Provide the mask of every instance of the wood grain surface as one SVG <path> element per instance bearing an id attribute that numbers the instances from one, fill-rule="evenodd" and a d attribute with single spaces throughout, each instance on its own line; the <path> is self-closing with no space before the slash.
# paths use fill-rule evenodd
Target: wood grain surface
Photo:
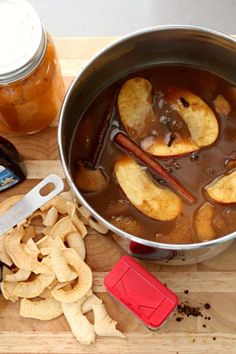
<path id="1" fill-rule="evenodd" d="M 66 322 L 63 317 L 48 322 L 19 318 L 19 305 L 4 301 L 0 296 L 0 353 L 26 353 L 57 354 L 61 353 L 102 354 L 162 354 L 183 353 L 187 354 L 218 353 L 236 354 L 236 248 L 235 244 L 228 250 L 215 258 L 197 265 L 185 266 L 163 266 L 150 262 L 140 262 L 149 270 L 178 294 L 181 301 L 187 301 L 191 305 L 200 307 L 204 317 L 186 317 L 180 322 L 176 321 L 177 315 L 172 316 L 164 326 L 157 332 L 150 331 L 105 292 L 103 285 L 103 279 L 106 274 L 125 252 L 109 237 L 98 235 L 94 232 L 88 235 L 86 239 L 87 249 L 87 261 L 94 273 L 93 288 L 104 301 L 110 315 L 118 321 L 118 326 L 127 336 L 126 340 L 114 338 L 98 338 L 95 344 L 88 346 L 82 346 L 74 339 Z M 28 179 L 20 185 L 0 194 L 0 201 L 14 194 L 25 193 L 51 172 L 56 173 L 63 177 L 57 149 L 57 122 L 55 121 L 48 129 L 37 134 L 25 137 L 19 137 L 11 136 L 10 138 L 24 158 L 28 174 Z M 74 76 L 94 54 L 116 38 L 56 38 L 55 41 L 67 88 Z M 212 307 L 208 310 L 203 305 L 208 302 Z M 189 290 L 188 295 L 183 292 Z"/>

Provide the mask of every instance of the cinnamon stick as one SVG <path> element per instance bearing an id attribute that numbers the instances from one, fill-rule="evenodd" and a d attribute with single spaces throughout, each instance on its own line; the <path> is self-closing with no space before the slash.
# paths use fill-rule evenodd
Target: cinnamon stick
<path id="1" fill-rule="evenodd" d="M 120 146 L 133 155 L 137 158 L 153 171 L 163 177 L 167 183 L 171 186 L 189 202 L 193 204 L 196 200 L 195 197 L 180 184 L 180 182 L 170 175 L 167 172 L 160 164 L 145 152 L 125 134 L 119 131 L 114 137 L 113 135 L 113 140 Z"/>
<path id="2" fill-rule="evenodd" d="M 118 90 L 114 95 L 114 96 L 110 101 L 105 114 L 104 118 L 101 123 L 99 127 L 98 132 L 95 143 L 94 148 L 89 159 L 88 166 L 91 170 L 96 169 L 104 146 L 104 142 L 106 137 L 109 126 L 115 110 L 115 104 L 118 92 Z"/>

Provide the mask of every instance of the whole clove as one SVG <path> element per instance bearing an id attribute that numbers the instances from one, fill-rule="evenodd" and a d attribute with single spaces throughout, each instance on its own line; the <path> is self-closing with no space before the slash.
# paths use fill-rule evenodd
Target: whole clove
<path id="1" fill-rule="evenodd" d="M 189 103 L 184 97 L 180 97 L 179 99 L 181 103 L 183 106 L 183 107 L 188 108 L 189 107 Z"/>
<path id="2" fill-rule="evenodd" d="M 171 146 L 176 137 L 174 133 L 169 133 L 167 137 L 168 138 L 167 145 L 169 148 Z"/>

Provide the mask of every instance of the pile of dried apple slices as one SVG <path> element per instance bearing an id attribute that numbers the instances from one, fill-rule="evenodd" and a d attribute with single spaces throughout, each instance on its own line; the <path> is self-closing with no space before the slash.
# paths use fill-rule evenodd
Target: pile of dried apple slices
<path id="1" fill-rule="evenodd" d="M 82 344 L 90 344 L 95 342 L 95 335 L 102 336 L 116 336 L 124 338 L 123 334 L 116 328 L 116 322 L 109 317 L 102 302 L 92 291 L 92 271 L 84 261 L 86 252 L 84 239 L 87 234 L 85 223 L 102 233 L 107 233 L 107 229 L 92 219 L 90 214 L 82 207 L 78 208 L 74 203 L 70 192 L 64 192 L 60 196 L 56 196 L 19 225 L 4 235 L 4 241 L 1 245 L 0 252 L 0 260 L 8 266 L 3 266 L 3 278 L 1 284 L 1 290 L 5 299 L 13 302 L 20 301 L 20 316 L 44 321 L 51 320 L 63 315 L 67 321 L 75 338 Z M 0 206 L 0 214 L 2 214 L 23 196 L 17 195 L 5 200 Z M 86 316 L 89 311 L 93 311 L 94 317 L 94 324 L 90 322 Z"/>

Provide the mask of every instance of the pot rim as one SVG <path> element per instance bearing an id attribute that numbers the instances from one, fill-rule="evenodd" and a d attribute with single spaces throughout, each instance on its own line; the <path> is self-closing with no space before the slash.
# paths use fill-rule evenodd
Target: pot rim
<path id="1" fill-rule="evenodd" d="M 146 246 L 171 250 L 192 250 L 201 249 L 220 244 L 232 240 L 236 237 L 236 231 L 225 236 L 209 241 L 190 244 L 170 244 L 147 240 L 133 235 L 121 230 L 113 225 L 94 210 L 84 198 L 77 188 L 73 181 L 66 164 L 63 151 L 62 145 L 63 134 L 62 130 L 63 120 L 67 104 L 73 92 L 75 85 L 83 73 L 89 66 L 106 52 L 119 44 L 137 36 L 147 33 L 174 30 L 179 31 L 184 30 L 193 31 L 191 32 L 199 31 L 205 34 L 209 34 L 224 39 L 234 45 L 236 51 L 236 39 L 231 36 L 218 31 L 199 26 L 187 25 L 164 25 L 160 26 L 149 27 L 136 31 L 130 33 L 118 39 L 106 46 L 92 57 L 83 68 L 78 73 L 75 77 L 68 90 L 63 101 L 63 102 L 59 116 L 58 129 L 58 142 L 59 154 L 63 170 L 67 181 L 70 187 L 78 199 L 98 221 L 102 223 L 110 230 L 119 235 L 137 243 L 142 244 Z"/>

